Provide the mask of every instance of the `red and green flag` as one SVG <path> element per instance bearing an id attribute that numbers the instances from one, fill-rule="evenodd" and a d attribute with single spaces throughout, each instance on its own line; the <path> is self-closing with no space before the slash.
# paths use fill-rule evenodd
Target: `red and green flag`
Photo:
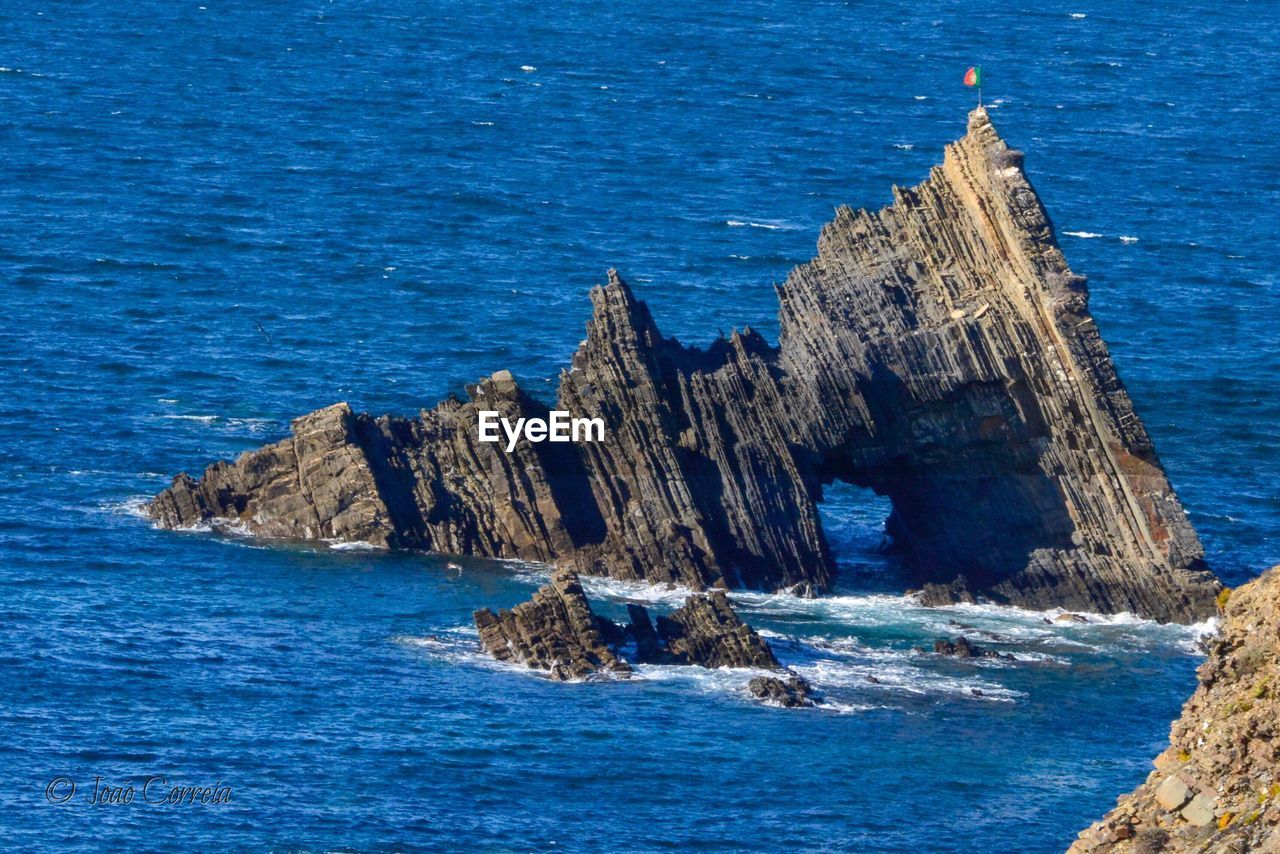
<path id="1" fill-rule="evenodd" d="M 964 85 L 970 87 L 981 86 L 981 79 L 982 73 L 981 66 L 971 66 L 966 72 L 964 78 Z"/>

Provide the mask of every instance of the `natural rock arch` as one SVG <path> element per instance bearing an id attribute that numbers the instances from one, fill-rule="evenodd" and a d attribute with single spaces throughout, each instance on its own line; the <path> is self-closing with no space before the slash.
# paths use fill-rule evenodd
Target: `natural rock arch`
<path id="1" fill-rule="evenodd" d="M 561 377 L 556 408 L 606 421 L 606 441 L 571 446 L 522 442 L 513 452 L 477 440 L 477 411 L 498 410 L 511 419 L 547 413 L 504 371 L 413 419 L 369 417 L 340 404 L 294 421 L 292 438 L 208 469 L 199 481 L 182 474 L 146 508 L 165 527 L 232 521 L 259 535 L 335 539 L 561 564 L 585 573 L 703 587 L 828 588 L 835 568 L 816 507 L 823 483 L 846 479 L 892 498 L 890 529 L 930 603 L 984 596 L 1020 606 L 1132 612 L 1162 620 L 1189 621 L 1212 613 L 1218 582 L 1203 566 L 1203 552 L 1088 313 L 1085 281 L 1070 271 L 1021 164 L 980 107 L 926 181 L 911 189 L 894 188 L 894 204 L 875 213 L 841 208 L 820 235 L 817 257 L 795 269 L 779 289 L 781 335 L 776 348 L 748 329 L 698 351 L 661 336 L 647 308 L 614 271 L 591 295 L 594 310 L 586 339 Z"/>

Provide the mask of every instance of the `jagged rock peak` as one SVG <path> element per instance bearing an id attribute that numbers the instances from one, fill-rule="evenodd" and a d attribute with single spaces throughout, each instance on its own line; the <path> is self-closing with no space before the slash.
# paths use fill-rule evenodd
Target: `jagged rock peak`
<path id="1" fill-rule="evenodd" d="M 1280 567 L 1274 567 L 1255 580 L 1219 597 L 1224 600 L 1220 633 L 1210 643 L 1207 659 L 1198 670 L 1199 686 L 1171 728 L 1169 747 L 1154 759 L 1154 769 L 1140 787 L 1118 799 L 1116 808 L 1082 834 L 1070 849 L 1073 854 L 1089 852 L 1280 852 Z"/>
<path id="2" fill-rule="evenodd" d="M 987 109 L 981 105 L 969 112 L 967 127 L 970 133 L 983 127 L 992 124 Z"/>
<path id="3" fill-rule="evenodd" d="M 841 208 L 820 234 L 818 258 L 795 269 L 780 290 L 780 359 L 800 443 L 821 455 L 818 478 L 853 480 L 891 498 L 893 509 L 888 528 L 931 603 L 979 598 L 1031 607 L 1136 613 L 1162 620 L 1192 621 L 1211 614 L 1218 583 L 1203 565 L 1203 550 L 1168 480 L 1087 308 L 1086 281 L 1071 271 L 1057 244 L 1053 226 L 1023 170 L 1023 155 L 1006 145 L 985 111 L 974 111 L 967 135 L 947 147 L 943 161 L 915 188 L 895 188 L 893 204 L 874 213 Z"/>

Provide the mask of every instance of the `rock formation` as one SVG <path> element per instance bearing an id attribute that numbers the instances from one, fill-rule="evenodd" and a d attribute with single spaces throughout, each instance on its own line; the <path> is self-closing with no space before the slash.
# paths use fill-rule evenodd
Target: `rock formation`
<path id="1" fill-rule="evenodd" d="M 593 614 L 577 576 L 571 572 L 560 571 L 529 600 L 495 615 L 489 608 L 476 611 L 474 615 L 483 648 L 498 660 L 524 664 L 531 668 L 548 671 L 552 679 L 559 681 L 579 680 L 598 675 L 630 676 L 631 667 L 615 655 L 602 636 L 602 619 Z"/>
<path id="2" fill-rule="evenodd" d="M 946 639 L 939 639 L 934 642 L 932 653 L 939 655 L 960 658 L 984 658 L 1010 660 L 1017 660 L 1012 654 L 1002 653 L 974 644 L 966 637 L 960 636 L 953 641 Z M 928 651 L 923 647 L 915 647 L 915 652 L 924 653 Z"/>
<path id="3" fill-rule="evenodd" d="M 798 677 L 792 676 L 786 679 L 770 676 L 754 677 L 748 684 L 748 691 L 755 697 L 786 708 L 804 707 L 814 705 L 809 695 L 811 689 L 808 684 Z"/>
<path id="4" fill-rule="evenodd" d="M 1225 599 L 1220 633 L 1210 644 L 1207 660 L 1198 669 L 1199 686 L 1171 728 L 1169 747 L 1154 760 L 1154 769 L 1136 790 L 1119 798 L 1115 808 L 1074 842 L 1071 852 L 1224 852 L 1280 851 L 1280 566 L 1220 598 Z"/>
<path id="5" fill-rule="evenodd" d="M 520 443 L 510 455 L 500 443 L 478 442 L 477 411 L 491 408 L 510 418 L 547 415 L 504 371 L 415 418 L 372 418 L 340 404 L 294 421 L 292 438 L 209 468 L 198 481 L 182 474 L 146 508 L 163 527 L 232 523 L 262 536 L 328 538 L 481 556 L 525 558 L 617 578 L 679 583 L 691 587 L 828 590 L 834 567 L 816 508 L 824 486 L 838 479 L 871 488 L 893 500 L 887 527 L 928 604 L 988 599 L 1026 607 L 1133 612 L 1161 620 L 1193 620 L 1210 614 L 1219 585 L 1203 565 L 1202 551 L 1088 312 L 1084 279 L 1070 272 L 1017 152 L 1007 148 L 981 108 L 970 115 L 968 130 L 918 187 L 894 190 L 894 204 L 875 213 L 841 208 L 820 235 L 817 258 L 795 269 L 779 290 L 781 335 L 776 349 L 748 329 L 701 351 L 660 335 L 646 307 L 616 274 L 590 293 L 594 311 L 585 340 L 560 379 L 557 409 L 605 421 L 605 440 L 597 443 Z"/>
<path id="6" fill-rule="evenodd" d="M 666 657 L 678 663 L 688 663 L 710 668 L 726 667 L 780 669 L 780 665 L 768 644 L 734 612 L 724 592 L 715 591 L 709 594 L 689 596 L 683 606 L 666 617 L 658 616 L 656 633 L 663 643 Z M 647 613 L 636 615 L 647 621 Z"/>
<path id="7" fill-rule="evenodd" d="M 766 641 L 736 614 L 723 591 L 693 595 L 668 616 L 658 616 L 656 630 L 646 608 L 628 604 L 629 625 L 624 628 L 594 613 L 576 574 L 561 569 L 529 601 L 495 614 L 487 608 L 474 613 L 483 649 L 497 659 L 546 671 L 557 681 L 583 680 L 603 676 L 630 676 L 632 668 L 619 654 L 619 648 L 632 641 L 636 662 L 693 665 L 709 668 L 750 668 L 774 671 L 787 678 L 757 677 L 748 686 L 752 695 L 789 707 L 812 705 L 810 685 L 780 664 Z"/>

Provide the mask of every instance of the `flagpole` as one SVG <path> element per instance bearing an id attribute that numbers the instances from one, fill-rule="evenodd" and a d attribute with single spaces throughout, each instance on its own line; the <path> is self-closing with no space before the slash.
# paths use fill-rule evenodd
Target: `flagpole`
<path id="1" fill-rule="evenodd" d="M 977 104 L 978 108 L 982 108 L 982 71 L 981 66 L 974 65 L 970 67 L 966 73 L 964 80 L 965 86 L 977 88 Z"/>

